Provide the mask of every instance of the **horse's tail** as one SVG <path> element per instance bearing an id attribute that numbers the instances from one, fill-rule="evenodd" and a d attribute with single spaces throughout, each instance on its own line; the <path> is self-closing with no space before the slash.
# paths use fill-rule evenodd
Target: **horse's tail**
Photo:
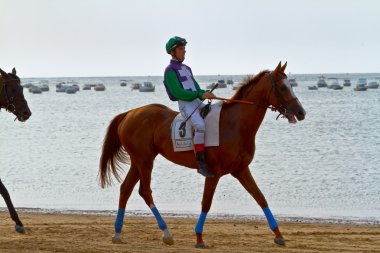
<path id="1" fill-rule="evenodd" d="M 103 144 L 102 153 L 100 158 L 99 173 L 99 179 L 101 187 L 104 188 L 112 185 L 111 173 L 120 183 L 121 179 L 119 172 L 121 169 L 120 163 L 129 163 L 129 155 L 123 147 L 119 138 L 118 133 L 118 127 L 121 122 L 124 118 L 128 112 L 126 112 L 116 116 L 111 122 L 108 128 Z"/>

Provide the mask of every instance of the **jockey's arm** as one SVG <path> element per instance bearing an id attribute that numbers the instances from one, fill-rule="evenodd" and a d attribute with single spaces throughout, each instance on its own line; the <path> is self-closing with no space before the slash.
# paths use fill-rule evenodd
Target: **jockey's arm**
<path id="1" fill-rule="evenodd" d="M 167 84 L 168 88 L 173 96 L 180 100 L 187 101 L 192 101 L 197 98 L 202 99 L 204 91 L 200 89 L 199 85 L 195 82 L 195 84 L 197 91 L 192 91 L 186 90 L 182 88 L 177 76 L 177 74 L 173 71 L 167 71 L 164 77 Z"/>

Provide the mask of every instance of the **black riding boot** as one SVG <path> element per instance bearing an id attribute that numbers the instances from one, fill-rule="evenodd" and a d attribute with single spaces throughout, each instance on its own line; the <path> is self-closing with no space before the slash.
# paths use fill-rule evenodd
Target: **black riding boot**
<path id="1" fill-rule="evenodd" d="M 205 153 L 204 151 L 199 151 L 197 152 L 196 153 L 196 161 L 198 165 L 198 173 L 199 173 L 206 177 L 214 177 L 214 174 L 208 170 L 206 162 Z"/>

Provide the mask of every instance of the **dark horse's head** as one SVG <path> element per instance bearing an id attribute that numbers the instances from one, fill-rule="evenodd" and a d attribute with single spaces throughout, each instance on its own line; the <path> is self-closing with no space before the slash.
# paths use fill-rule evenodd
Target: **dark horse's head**
<path id="1" fill-rule="evenodd" d="M 267 103 L 274 107 L 289 120 L 290 123 L 296 123 L 298 119 L 298 121 L 304 120 L 306 113 L 297 97 L 296 97 L 290 84 L 286 74 L 284 73 L 287 63 L 285 63 L 282 67 L 280 62 L 274 71 L 269 72 L 266 76 L 267 76 L 267 85 L 269 85 L 269 92 L 267 96 Z"/>
<path id="2" fill-rule="evenodd" d="M 27 120 L 31 116 L 31 112 L 25 99 L 23 93 L 23 87 L 21 86 L 19 77 L 16 74 L 16 68 L 12 68 L 12 73 L 7 73 L 0 69 L 0 109 L 3 108 L 12 113 L 16 116 L 18 120 L 23 122 Z"/>

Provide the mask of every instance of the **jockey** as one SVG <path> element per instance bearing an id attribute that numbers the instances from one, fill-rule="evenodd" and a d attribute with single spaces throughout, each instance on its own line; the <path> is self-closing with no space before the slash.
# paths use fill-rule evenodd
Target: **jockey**
<path id="1" fill-rule="evenodd" d="M 178 101 L 179 108 L 180 112 L 184 118 L 188 118 L 191 113 L 195 110 L 189 119 L 190 123 L 195 130 L 194 139 L 194 148 L 196 159 L 198 166 L 198 172 L 206 177 L 213 177 L 214 175 L 208 169 L 206 163 L 204 141 L 205 143 L 205 124 L 204 119 L 200 116 L 200 111 L 205 105 L 202 103 L 196 111 L 195 108 L 202 102 L 201 99 L 210 99 L 215 98 L 215 95 L 209 92 L 202 90 L 194 78 L 190 67 L 189 67 L 182 63 L 184 61 L 186 52 L 185 48 L 187 41 L 183 38 L 176 36 L 169 39 L 169 40 L 166 44 L 166 52 L 172 56 L 170 63 L 165 69 L 164 80 L 164 84 L 169 97 L 173 101 Z"/>

